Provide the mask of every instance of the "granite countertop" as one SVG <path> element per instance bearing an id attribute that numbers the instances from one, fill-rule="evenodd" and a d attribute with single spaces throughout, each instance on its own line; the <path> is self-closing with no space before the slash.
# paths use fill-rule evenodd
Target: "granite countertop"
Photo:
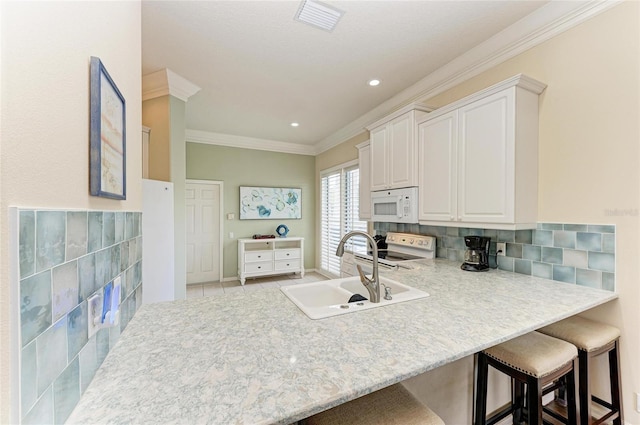
<path id="1" fill-rule="evenodd" d="M 416 269 L 382 273 L 388 277 L 427 291 L 431 295 L 426 298 L 320 320 L 311 320 L 276 288 L 241 294 L 232 294 L 142 306 L 109 354 L 67 423 L 131 423 L 288 424 L 323 410 L 469 355 L 488 347 L 617 298 L 615 293 L 496 270 L 483 273 L 461 272 L 458 263 L 438 259 L 418 262 Z"/>

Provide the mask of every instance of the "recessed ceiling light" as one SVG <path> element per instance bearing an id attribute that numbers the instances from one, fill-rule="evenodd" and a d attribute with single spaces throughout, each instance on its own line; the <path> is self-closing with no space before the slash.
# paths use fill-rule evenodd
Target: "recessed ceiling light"
<path id="1" fill-rule="evenodd" d="M 293 127 L 298 127 L 299 125 L 300 124 L 296 122 L 292 122 L 290 125 Z"/>
<path id="2" fill-rule="evenodd" d="M 373 79 L 368 82 L 368 85 L 373 86 L 378 86 L 380 84 L 380 80 L 376 79 Z"/>

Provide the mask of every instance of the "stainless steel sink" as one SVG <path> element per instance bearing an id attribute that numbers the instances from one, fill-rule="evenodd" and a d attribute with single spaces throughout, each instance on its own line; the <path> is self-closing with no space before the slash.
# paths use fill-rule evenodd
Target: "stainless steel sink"
<path id="1" fill-rule="evenodd" d="M 427 297 L 430 295 L 423 291 L 383 277 L 380 278 L 381 283 L 390 288 L 392 300 L 387 300 L 382 297 L 380 303 L 374 303 L 367 301 L 347 302 L 355 293 L 367 297 L 367 291 L 360 281 L 359 277 L 346 278 L 281 287 L 281 291 L 299 308 L 311 319 L 318 319 L 370 309 Z M 385 294 L 383 287 L 381 293 Z"/>

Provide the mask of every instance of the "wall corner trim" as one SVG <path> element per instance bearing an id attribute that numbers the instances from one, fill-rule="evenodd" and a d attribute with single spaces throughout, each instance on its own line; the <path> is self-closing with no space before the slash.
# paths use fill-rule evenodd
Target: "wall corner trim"
<path id="1" fill-rule="evenodd" d="M 142 99 L 143 101 L 167 95 L 171 95 L 185 102 L 192 96 L 202 89 L 198 86 L 181 76 L 167 68 L 142 76 Z"/>

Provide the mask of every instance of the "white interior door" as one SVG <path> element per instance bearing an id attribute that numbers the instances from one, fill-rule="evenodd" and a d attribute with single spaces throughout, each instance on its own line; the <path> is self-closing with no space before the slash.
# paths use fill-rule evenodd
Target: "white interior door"
<path id="1" fill-rule="evenodd" d="M 215 281 L 221 281 L 221 198 L 222 182 L 187 181 L 185 190 L 186 212 L 186 230 L 187 284 Z"/>

